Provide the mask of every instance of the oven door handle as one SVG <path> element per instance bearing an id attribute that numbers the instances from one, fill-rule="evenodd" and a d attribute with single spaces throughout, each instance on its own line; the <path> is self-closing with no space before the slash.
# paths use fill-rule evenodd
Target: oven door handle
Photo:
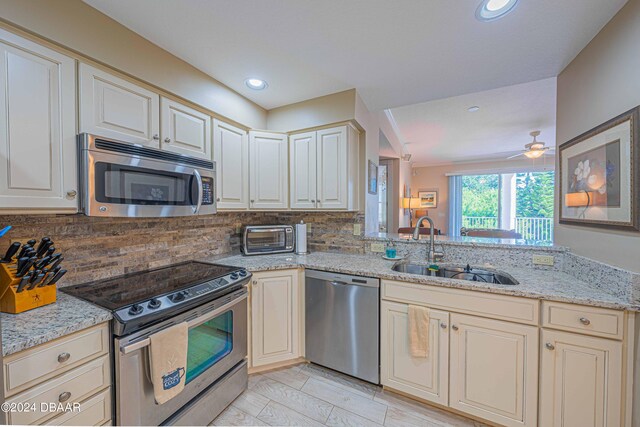
<path id="1" fill-rule="evenodd" d="M 236 304 L 247 299 L 247 294 L 245 293 L 240 297 L 233 300 L 216 309 L 209 312 L 197 318 L 187 322 L 189 327 L 189 328 L 198 326 L 208 321 L 217 316 Z M 137 350 L 141 349 L 150 345 L 150 337 L 146 337 L 124 346 L 120 346 L 120 352 L 125 355 Z"/>
<path id="2" fill-rule="evenodd" d="M 198 192 L 197 203 L 193 208 L 193 213 L 196 214 L 198 213 L 201 207 L 203 200 L 203 184 L 201 176 L 198 170 L 194 168 L 193 175 L 196 180 L 198 187 Z"/>

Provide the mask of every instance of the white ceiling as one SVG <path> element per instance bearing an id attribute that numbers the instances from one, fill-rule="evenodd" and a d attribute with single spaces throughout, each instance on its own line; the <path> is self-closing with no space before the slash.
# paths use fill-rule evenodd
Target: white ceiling
<path id="1" fill-rule="evenodd" d="M 474 15 L 480 0 L 207 0 L 84 0 L 90 5 L 268 109 L 355 87 L 369 108 L 375 110 L 412 104 L 552 77 L 557 75 L 626 2 L 626 0 L 522 0 L 508 16 L 490 23 L 478 22 Z M 244 80 L 251 75 L 268 80 L 269 88 L 260 93 L 244 87 Z"/>
<path id="2" fill-rule="evenodd" d="M 390 109 L 399 131 L 416 166 L 420 166 L 492 159 L 503 159 L 524 149 L 524 145 L 532 141 L 529 131 L 540 130 L 542 134 L 537 138 L 551 147 L 555 146 L 556 86 L 556 77 L 542 80 L 398 108 Z M 481 109 L 475 113 L 467 111 L 470 106 L 477 106 Z"/>

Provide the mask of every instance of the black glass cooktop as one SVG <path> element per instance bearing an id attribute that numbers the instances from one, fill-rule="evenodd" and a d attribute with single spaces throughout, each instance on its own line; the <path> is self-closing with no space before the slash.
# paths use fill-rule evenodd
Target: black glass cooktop
<path id="1" fill-rule="evenodd" d="M 183 289 L 229 274 L 240 269 L 236 267 L 230 267 L 214 264 L 192 261 L 187 262 L 147 271 L 139 272 L 79 285 L 60 288 L 61 291 L 93 303 L 110 310 L 115 310 L 129 305 Z"/>

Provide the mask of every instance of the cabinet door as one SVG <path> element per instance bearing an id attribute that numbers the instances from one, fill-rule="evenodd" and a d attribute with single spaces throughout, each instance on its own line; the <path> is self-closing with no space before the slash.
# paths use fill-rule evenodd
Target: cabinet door
<path id="1" fill-rule="evenodd" d="M 451 314 L 450 361 L 450 407 L 505 426 L 537 426 L 538 368 L 538 329 L 534 327 L 458 314 Z"/>
<path id="2" fill-rule="evenodd" d="M 246 131 L 215 119 L 214 123 L 213 144 L 213 158 L 216 163 L 217 179 L 217 207 L 221 209 L 247 209 L 249 205 L 249 159 L 248 136 Z"/>
<path id="3" fill-rule="evenodd" d="M 270 364 L 300 357 L 300 296 L 297 270 L 282 271 L 254 274 L 251 287 L 251 335 L 252 367 Z"/>
<path id="4" fill-rule="evenodd" d="M 564 332 L 542 330 L 540 406 L 540 425 L 548 426 L 579 427 L 616 427 L 621 425 L 622 353 L 622 343 L 607 339 L 590 337 Z"/>
<path id="5" fill-rule="evenodd" d="M 251 131 L 250 136 L 250 208 L 259 209 L 284 209 L 288 207 L 288 159 L 287 138 L 284 134 Z"/>
<path id="6" fill-rule="evenodd" d="M 118 140 L 125 142 L 141 144 L 154 148 L 159 148 L 159 95 L 128 81 L 86 64 L 81 63 L 79 68 L 80 80 L 79 84 L 80 92 L 80 131 Z"/>
<path id="7" fill-rule="evenodd" d="M 315 209 L 317 205 L 316 198 L 316 132 L 309 132 L 301 134 L 291 135 L 289 139 L 290 179 L 290 187 L 291 209 Z"/>
<path id="8" fill-rule="evenodd" d="M 27 208 L 77 211 L 76 108 L 75 63 L 73 59 L 6 31 L 0 29 L 0 171 L 0 209 L 16 209 Z"/>
<path id="9" fill-rule="evenodd" d="M 342 126 L 335 128 L 321 130 L 317 132 L 317 192 L 318 208 L 323 209 L 347 209 L 348 205 L 348 172 L 347 163 L 348 151 L 347 130 L 346 126 Z"/>
<path id="10" fill-rule="evenodd" d="M 448 405 L 448 375 L 449 345 L 449 313 L 442 311 L 430 310 L 429 340 L 429 353 L 427 358 L 413 358 L 409 352 L 408 329 L 408 305 L 382 301 L 381 306 L 381 381 L 383 385 L 419 398 L 427 400 L 443 405 Z"/>
<path id="11" fill-rule="evenodd" d="M 190 156 L 203 158 L 208 160 L 212 160 L 211 145 L 211 117 L 208 115 L 179 103 L 163 97 L 161 97 L 161 149 L 167 151 Z"/>

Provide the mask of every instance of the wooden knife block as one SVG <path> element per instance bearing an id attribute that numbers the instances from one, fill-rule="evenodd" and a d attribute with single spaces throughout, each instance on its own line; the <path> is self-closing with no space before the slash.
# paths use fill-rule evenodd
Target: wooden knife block
<path id="1" fill-rule="evenodd" d="M 19 293 L 16 292 L 21 278 L 15 276 L 16 270 L 8 266 L 9 264 L 0 264 L 0 312 L 16 314 L 49 304 L 55 303 L 57 294 L 57 288 L 55 284 L 50 286 L 38 287 L 31 290 L 24 289 Z"/>

